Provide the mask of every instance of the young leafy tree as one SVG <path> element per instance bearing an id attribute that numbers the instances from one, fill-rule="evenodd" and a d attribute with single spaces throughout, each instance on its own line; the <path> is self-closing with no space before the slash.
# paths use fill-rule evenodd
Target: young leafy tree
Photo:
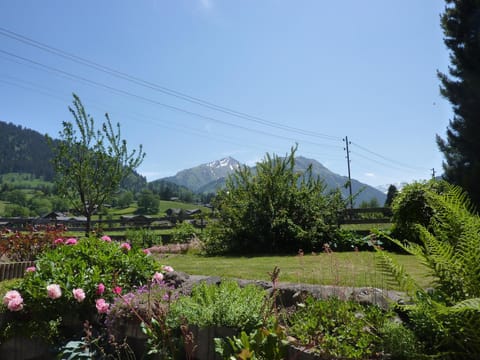
<path id="1" fill-rule="evenodd" d="M 89 234 L 91 227 L 91 217 L 117 190 L 122 179 L 141 164 L 145 155 L 140 144 L 138 152 L 134 150 L 129 154 L 126 141 L 121 139 L 120 126 L 118 122 L 115 130 L 112 125 L 109 116 L 105 113 L 106 121 L 102 125 L 101 130 L 95 128 L 94 119 L 85 110 L 78 96 L 74 94 L 73 107 L 68 107 L 75 120 L 74 125 L 70 122 L 63 122 L 63 129 L 60 133 L 60 141 L 52 146 L 54 151 L 53 165 L 56 171 L 56 183 L 59 193 L 65 196 L 70 202 L 75 210 L 87 218 L 86 233 Z"/>
<path id="2" fill-rule="evenodd" d="M 384 206 L 387 207 L 391 207 L 393 202 L 393 201 L 398 194 L 398 190 L 394 184 L 390 185 L 388 189 L 386 198 Z"/>
<path id="3" fill-rule="evenodd" d="M 254 171 L 245 166 L 236 170 L 227 180 L 226 188 L 218 194 L 214 205 L 218 212 L 219 219 L 211 239 L 211 244 L 207 243 L 207 252 L 209 245 L 213 245 L 214 249 L 237 253 L 295 253 L 300 249 L 307 251 L 322 249 L 322 245 L 334 239 L 338 229 L 337 215 L 345 206 L 339 192 L 326 194 L 324 182 L 312 176 L 311 167 L 303 173 L 294 171 L 296 148 L 292 148 L 291 153 L 284 158 L 267 154 L 264 160 L 258 163 Z"/>
<path id="4" fill-rule="evenodd" d="M 445 139 L 437 135 L 437 143 L 446 158 L 443 165 L 446 180 L 460 186 L 466 190 L 476 206 L 480 206 L 480 189 L 478 185 L 480 181 L 480 130 L 480 9 L 480 2 L 476 0 L 446 0 L 446 7 L 441 19 L 441 24 L 445 36 L 444 41 L 450 52 L 450 61 L 449 74 L 437 73 L 441 82 L 440 91 L 443 96 L 449 100 L 453 107 L 454 117 L 450 120 Z"/>

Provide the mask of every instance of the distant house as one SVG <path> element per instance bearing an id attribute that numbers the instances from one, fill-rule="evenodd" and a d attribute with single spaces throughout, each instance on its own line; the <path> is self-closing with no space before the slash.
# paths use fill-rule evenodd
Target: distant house
<path id="1" fill-rule="evenodd" d="M 184 211 L 183 209 L 177 208 L 170 208 L 165 211 L 167 215 L 167 216 L 171 217 L 174 216 L 178 217 L 182 215 L 183 215 Z"/>
<path id="2" fill-rule="evenodd" d="M 151 224 L 155 219 L 150 216 L 146 215 L 125 215 L 120 217 L 122 224 L 132 225 L 136 226 L 140 226 L 151 225 Z"/>
<path id="3" fill-rule="evenodd" d="M 197 214 L 200 214 L 202 212 L 201 209 L 192 209 L 188 210 L 185 210 L 185 214 L 189 216 Z"/>

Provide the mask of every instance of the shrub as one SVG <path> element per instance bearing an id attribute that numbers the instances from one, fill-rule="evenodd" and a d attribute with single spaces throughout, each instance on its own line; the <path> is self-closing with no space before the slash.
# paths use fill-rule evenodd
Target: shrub
<path id="1" fill-rule="evenodd" d="M 325 356 L 346 359 L 361 359 L 368 358 L 379 351 L 381 346 L 381 339 L 378 332 L 390 318 L 393 314 L 385 313 L 377 306 L 364 306 L 352 301 L 345 301 L 334 298 L 326 300 L 318 300 L 308 295 L 304 303 L 300 304 L 287 320 L 287 333 L 295 338 L 297 345 L 308 347 L 313 352 Z"/>
<path id="2" fill-rule="evenodd" d="M 57 247 L 42 254 L 37 261 L 35 271 L 27 272 L 24 278 L 16 288 L 21 295 L 23 308 L 18 311 L 9 313 L 10 320 L 3 332 L 4 337 L 19 333 L 34 333 L 39 337 L 56 338 L 58 327 L 66 325 L 67 318 L 74 322 L 88 320 L 92 323 L 98 323 L 98 314 L 106 313 L 115 295 L 123 291 L 129 291 L 136 286 L 141 286 L 148 283 L 157 269 L 156 261 L 141 251 L 130 250 L 130 245 L 110 242 L 108 237 L 104 237 L 105 241 L 94 238 L 86 238 L 81 240 L 69 239 L 63 242 L 57 241 Z"/>
<path id="3" fill-rule="evenodd" d="M 178 243 L 187 243 L 189 242 L 197 236 L 199 232 L 197 230 L 192 224 L 186 221 L 181 222 L 183 223 L 178 223 L 175 227 L 172 232 L 172 238 L 173 242 Z"/>
<path id="4" fill-rule="evenodd" d="M 251 330 L 260 325 L 262 321 L 262 312 L 265 301 L 266 293 L 264 290 L 254 285 L 248 285 L 242 288 L 234 281 L 226 280 L 217 285 L 209 285 L 203 282 L 193 287 L 191 296 L 181 297 L 171 305 L 169 317 L 173 327 L 179 327 L 182 322 L 200 327 L 218 326 L 219 327 L 231 327 L 240 330 Z"/>
<path id="5" fill-rule="evenodd" d="M 381 252 L 382 270 L 405 291 L 412 297 L 414 304 L 400 307 L 408 316 L 413 330 L 424 343 L 429 355 L 442 356 L 448 353 L 453 358 L 478 358 L 480 353 L 480 335 L 477 331 L 480 327 L 480 219 L 477 214 L 472 214 L 469 200 L 460 188 L 447 184 L 442 194 L 431 193 L 433 214 L 428 225 L 415 225 L 419 238 L 420 244 L 412 242 L 405 243 L 392 238 L 388 239 L 410 254 L 415 256 L 428 267 L 434 280 L 434 288 L 428 291 L 420 287 L 402 266 L 398 265 L 387 253 Z"/>
<path id="6" fill-rule="evenodd" d="M 46 250 L 54 248 L 54 241 L 58 238 L 63 237 L 65 231 L 64 227 L 50 226 L 39 226 L 35 227 L 31 227 L 26 231 L 11 231 L 7 229 L 0 230 L 0 256 L 5 256 L 11 261 L 31 261 L 36 260 L 37 257 Z"/>

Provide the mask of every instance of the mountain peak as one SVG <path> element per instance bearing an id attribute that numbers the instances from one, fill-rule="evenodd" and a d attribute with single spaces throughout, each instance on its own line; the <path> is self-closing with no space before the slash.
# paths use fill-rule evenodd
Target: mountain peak
<path id="1" fill-rule="evenodd" d="M 235 159 L 229 156 L 230 157 L 226 157 L 219 160 L 213 161 L 205 165 L 213 169 L 218 169 L 223 168 L 227 169 L 227 168 L 233 171 L 239 167 L 240 166 L 240 162 L 239 162 Z"/>

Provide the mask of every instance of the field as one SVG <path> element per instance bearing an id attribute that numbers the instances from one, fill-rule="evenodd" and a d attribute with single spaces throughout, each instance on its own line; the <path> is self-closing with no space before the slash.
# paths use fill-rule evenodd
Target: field
<path id="1" fill-rule="evenodd" d="M 158 260 L 164 265 L 171 265 L 175 270 L 191 274 L 248 279 L 269 280 L 269 274 L 276 265 L 281 269 L 280 281 L 286 282 L 359 287 L 364 286 L 371 286 L 386 289 L 397 289 L 396 285 L 388 281 L 386 276 L 376 266 L 378 260 L 376 252 L 337 252 L 339 253 L 297 256 L 270 256 L 248 257 L 209 257 L 191 254 L 183 255 L 161 255 Z M 395 260 L 404 266 L 423 288 L 430 286 L 431 280 L 427 275 L 427 269 L 412 256 L 392 254 Z"/>

